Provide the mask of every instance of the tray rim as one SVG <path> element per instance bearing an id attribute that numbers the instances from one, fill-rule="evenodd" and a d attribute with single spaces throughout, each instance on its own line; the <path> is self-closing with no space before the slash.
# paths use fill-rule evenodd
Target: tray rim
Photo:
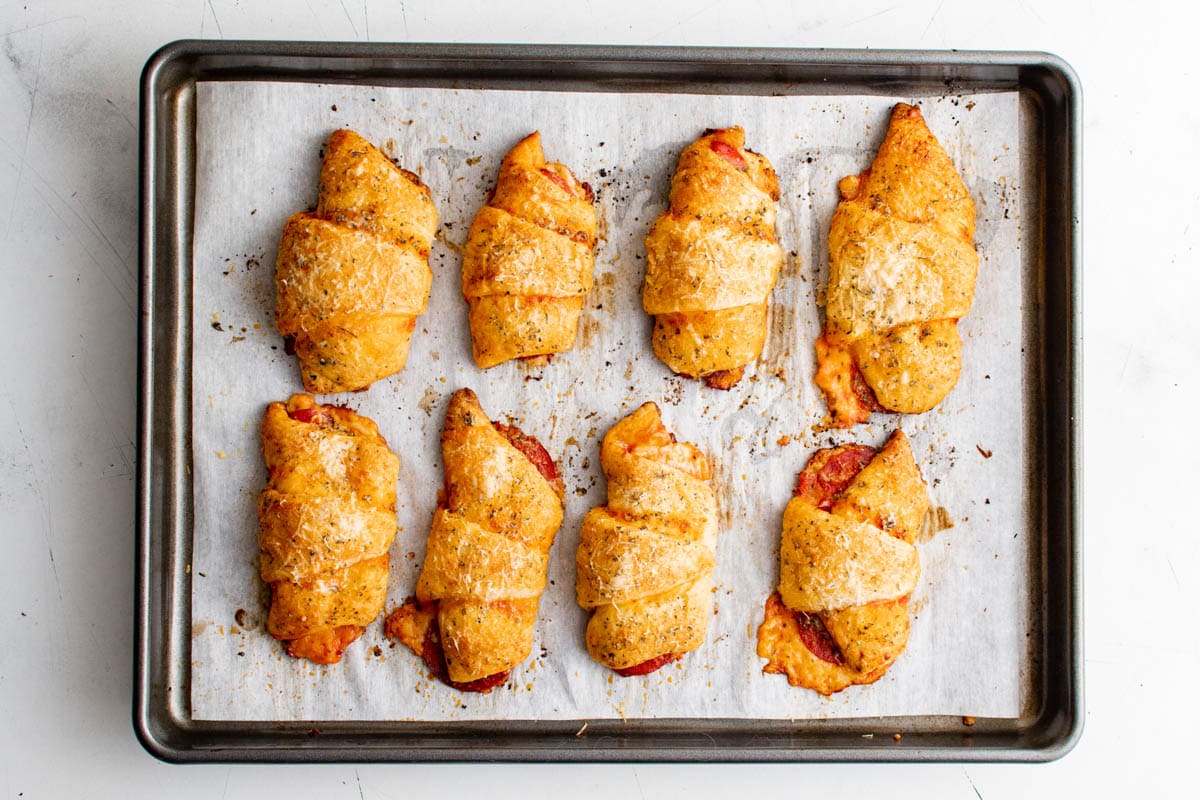
<path id="1" fill-rule="evenodd" d="M 1053 761 L 1071 751 L 1083 730 L 1081 427 L 1081 85 L 1071 66 L 1054 54 L 1032 51 L 956 51 L 781 48 L 179 40 L 165 45 L 147 59 L 140 81 L 139 234 L 138 458 L 133 725 L 138 740 L 154 757 L 171 762 L 254 761 L 817 761 Z M 1053 108 L 1059 117 L 1059 197 L 1041 197 L 1052 218 L 1040 232 L 1042 277 L 1064 301 L 1056 316 L 1041 308 L 1040 331 L 1064 336 L 1057 352 L 1063 364 L 1041 364 L 1041 389 L 1053 397 L 1061 420 L 1044 412 L 1035 427 L 1041 444 L 1056 460 L 1044 466 L 1059 496 L 1043 502 L 1041 539 L 1043 616 L 1041 657 L 1047 658 L 1055 638 L 1065 665 L 1032 717 L 981 725 L 956 735 L 910 729 L 910 718 L 801 721 L 789 733 L 787 720 L 594 720 L 431 723 L 229 723 L 190 720 L 171 707 L 170 693 L 188 688 L 170 685 L 161 611 L 179 598 L 153 591 L 170 565 L 158 533 L 178 533 L 182 524 L 177 496 L 166 498 L 162 466 L 190 460 L 190 446 L 174 439 L 164 455 L 162 415 L 178 428 L 191 399 L 163 376 L 161 362 L 180 357 L 187 334 L 177 326 L 166 358 L 160 340 L 172 321 L 159 308 L 158 269 L 173 254 L 191 259 L 187 231 L 166 230 L 161 217 L 179 213 L 181 176 L 164 166 L 164 148 L 187 149 L 187 131 L 177 130 L 167 109 L 210 71 L 220 71 L 222 59 L 250 72 L 271 72 L 264 59 L 289 61 L 293 70 L 259 79 L 346 82 L 367 63 L 381 75 L 439 61 L 470 64 L 470 74 L 532 79 L 552 65 L 587 63 L 611 70 L 636 63 L 682 70 L 715 66 L 832 72 L 844 80 L 857 72 L 890 73 L 867 87 L 896 94 L 905 70 L 922 72 L 907 85 L 987 87 L 986 74 L 1003 74 L 996 85 L 1029 93 L 1042 112 Z M 321 71 L 320 64 L 347 64 L 349 73 Z M 892 741 L 891 731 L 904 731 L 917 742 Z M 700 723 L 719 724 L 721 731 L 693 731 Z M 951 726 L 958 717 L 919 717 Z M 1056 255 L 1067 269 L 1048 268 Z M 1061 535 L 1050 538 L 1050 526 L 1057 525 Z M 587 722 L 588 737 L 576 735 Z"/>

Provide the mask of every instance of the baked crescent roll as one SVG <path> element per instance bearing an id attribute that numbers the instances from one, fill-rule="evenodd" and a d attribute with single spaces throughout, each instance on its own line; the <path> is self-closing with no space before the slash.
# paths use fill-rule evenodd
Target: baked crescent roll
<path id="1" fill-rule="evenodd" d="M 655 317 L 652 343 L 655 354 L 674 372 L 703 380 L 711 387 L 729 389 L 740 380 L 745 365 L 758 357 L 765 341 L 767 301 L 784 259 L 774 231 L 779 188 L 776 175 L 767 158 L 744 148 L 744 131 L 739 127 L 709 131 L 682 151 L 671 184 L 668 209 L 657 218 L 646 237 L 647 269 L 643 290 L 643 308 Z"/>
<path id="2" fill-rule="evenodd" d="M 880 678 L 905 649 L 909 632 L 908 598 L 921 572 L 914 542 L 929 506 L 926 489 L 904 433 L 897 430 L 881 450 L 857 443 L 819 450 L 800 474 L 795 493 L 784 512 L 781 546 L 779 590 L 766 601 L 764 620 L 758 631 L 758 655 L 769 660 L 763 672 L 786 674 L 789 683 L 828 695 L 854 684 L 869 684 Z"/>
<path id="3" fill-rule="evenodd" d="M 962 344 L 956 323 L 971 307 L 978 268 L 974 239 L 975 209 L 971 199 L 951 160 L 927 127 L 918 107 L 897 103 L 885 138 L 871 166 L 860 175 L 844 177 L 838 185 L 842 199 L 833 217 L 830 233 L 830 278 L 826 295 L 826 326 L 816 345 L 818 365 L 816 381 L 826 394 L 831 426 L 846 427 L 867 420 L 873 410 L 918 414 L 936 406 L 954 386 L 960 373 Z"/>
<path id="4" fill-rule="evenodd" d="M 270 635 L 285 642 L 290 655 L 325 664 L 338 662 L 344 650 L 383 609 L 389 570 L 388 550 L 397 532 L 395 509 L 399 463 L 373 421 L 343 407 L 318 405 L 310 395 L 296 394 L 285 403 L 272 402 L 265 411 L 261 432 L 262 449 L 269 476 L 258 502 L 260 575 L 271 586 L 272 597 L 267 626 Z"/>
<path id="5" fill-rule="evenodd" d="M 416 319 L 425 312 L 433 277 L 427 261 L 437 224 L 437 214 L 428 189 L 416 175 L 400 168 L 359 135 L 346 129 L 332 133 L 326 145 L 316 211 L 294 214 L 284 225 L 276 265 L 276 324 L 299 358 L 303 385 L 309 392 L 324 393 L 359 390 L 404 368 Z"/>
<path id="6" fill-rule="evenodd" d="M 433 519 L 415 597 L 391 613 L 385 631 L 421 655 L 435 675 L 453 687 L 465 691 L 485 692 L 507 680 L 511 669 L 530 655 L 539 600 L 546 583 L 549 551 L 563 517 L 563 484 L 553 461 L 538 441 L 514 427 L 491 423 L 473 391 L 463 388 L 452 395 L 441 437 L 446 485 Z"/>
<path id="7" fill-rule="evenodd" d="M 584 296 L 592 287 L 597 225 L 592 192 L 587 183 L 580 183 L 565 165 L 545 162 L 539 133 L 535 131 L 517 144 L 503 159 L 494 192 L 471 224 L 463 254 L 462 290 L 468 305 L 474 358 L 479 368 L 487 368 L 515 358 L 547 360 L 552 354 L 567 351 L 574 345 Z"/>
<path id="8" fill-rule="evenodd" d="M 705 455 L 693 445 L 679 442 L 663 425 L 657 405 L 648 402 L 610 428 L 601 447 L 601 464 L 608 481 L 608 505 L 591 509 L 582 522 L 580 544 L 577 551 L 577 602 L 592 614 L 586 629 L 586 645 L 593 659 L 625 676 L 647 674 L 701 646 L 713 611 L 712 583 L 717 529 L 717 504 L 709 481 L 713 472 Z"/>

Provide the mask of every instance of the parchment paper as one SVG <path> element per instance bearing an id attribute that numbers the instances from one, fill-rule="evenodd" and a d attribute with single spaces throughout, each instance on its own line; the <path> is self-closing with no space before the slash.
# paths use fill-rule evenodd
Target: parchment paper
<path id="1" fill-rule="evenodd" d="M 840 179 L 869 165 L 897 97 L 736 96 L 447 90 L 270 83 L 203 83 L 198 86 L 193 356 L 195 531 L 193 577 L 192 708 L 196 719 L 456 720 L 645 717 L 796 718 L 922 714 L 1019 715 L 1027 633 L 1028 513 L 1022 342 L 1027 293 L 1020 249 L 1020 110 L 1015 93 L 920 98 L 924 114 L 964 176 L 977 205 L 980 272 L 973 312 L 962 321 L 965 366 L 957 387 L 938 410 L 916 417 L 881 416 L 849 433 L 813 433 L 826 408 L 812 381 L 819 292 L 827 273 L 827 233 Z M 273 268 L 280 229 L 289 214 L 315 205 L 322 143 L 338 127 L 351 127 L 378 144 L 431 186 L 441 219 L 429 312 L 418 321 L 407 369 L 359 394 L 324 396 L 374 418 L 401 460 L 398 518 L 387 611 L 413 592 L 442 475 L 438 435 L 450 392 L 472 386 L 494 420 L 510 420 L 541 440 L 559 462 L 567 487 L 565 520 L 554 545 L 533 655 L 490 695 L 463 695 L 431 680 L 415 655 L 383 638 L 381 620 L 349 648 L 341 664 L 324 668 L 290 658 L 264 630 L 267 592 L 257 575 L 255 500 L 266 479 L 257 442 L 265 404 L 302 390 L 296 366 L 273 327 Z M 920 545 L 922 577 L 911 602 L 913 624 L 907 651 L 877 685 L 846 689 L 828 700 L 763 672 L 754 637 L 766 599 L 776 585 L 780 522 L 797 474 L 816 448 L 853 439 L 879 446 L 897 424 L 908 431 L 935 504 L 945 508 L 954 526 Z M 669 428 L 712 455 L 721 514 L 714 614 L 704 647 L 649 677 L 621 679 L 590 660 L 582 642 L 586 616 L 574 601 L 574 558 L 582 515 L 607 497 L 597 450 L 609 425 L 648 399 L 660 403 Z M 734 390 L 721 393 L 672 375 L 649 350 L 650 320 L 639 307 L 646 229 L 662 208 L 679 151 L 708 127 L 743 125 L 749 147 L 768 156 L 779 174 L 783 194 L 777 226 L 787 260 L 770 304 L 770 331 L 763 356 Z M 509 363 L 482 373 L 471 361 L 465 304 L 460 293 L 460 248 L 507 149 L 533 129 L 540 129 L 549 160 L 562 162 L 596 189 L 603 236 L 576 348 L 540 370 Z"/>

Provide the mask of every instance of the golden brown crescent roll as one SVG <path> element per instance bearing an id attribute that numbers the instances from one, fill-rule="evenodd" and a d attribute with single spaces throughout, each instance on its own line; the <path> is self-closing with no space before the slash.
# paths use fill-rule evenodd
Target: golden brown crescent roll
<path id="1" fill-rule="evenodd" d="M 767 158 L 744 148 L 744 131 L 739 127 L 710 131 L 682 151 L 671 184 L 668 209 L 655 220 L 646 238 L 647 269 L 643 290 L 643 308 L 655 317 L 652 343 L 655 353 L 674 372 L 703 380 L 711 387 L 728 389 L 740 380 L 744 366 L 758 357 L 765 341 L 767 301 L 782 265 L 783 255 L 775 233 L 776 209 L 779 193 L 777 177 Z"/>
<path id="2" fill-rule="evenodd" d="M 472 222 L 463 253 L 462 290 L 468 304 L 474 358 L 479 368 L 487 368 L 515 358 L 547 360 L 552 354 L 567 351 L 574 345 L 584 295 L 592 288 L 597 222 L 590 186 L 577 180 L 565 165 L 545 162 L 539 133 L 535 131 L 517 144 L 503 159 L 494 192 Z"/>
<path id="3" fill-rule="evenodd" d="M 435 513 L 414 598 L 388 615 L 386 632 L 418 653 L 441 680 L 462 691 L 485 692 L 506 680 L 512 668 L 530 654 L 539 600 L 546 583 L 549 551 L 563 517 L 563 484 L 553 461 L 538 441 L 515 428 L 491 423 L 471 389 L 459 389 L 451 398 L 442 434 L 445 490 Z"/>
<path id="4" fill-rule="evenodd" d="M 816 345 L 818 365 L 816 381 L 826 395 L 832 427 L 846 427 L 867 420 L 872 411 L 920 413 L 935 407 L 958 382 L 962 347 L 956 321 L 971 308 L 978 264 L 974 243 L 975 207 L 951 160 L 926 125 L 918 107 L 896 104 L 887 134 L 871 166 L 860 175 L 844 177 L 838 185 L 842 199 L 834 215 L 829 236 L 830 276 L 826 297 L 826 326 Z"/>
<path id="5" fill-rule="evenodd" d="M 593 659 L 625 676 L 648 674 L 702 645 L 713 609 L 712 585 L 717 527 L 716 498 L 710 486 L 711 466 L 702 452 L 693 445 L 676 441 L 663 425 L 657 405 L 648 402 L 615 425 L 604 438 L 600 461 L 608 481 L 608 505 L 592 508 L 583 520 L 577 556 L 577 603 L 593 613 L 586 628 L 586 644 Z"/>
<path id="6" fill-rule="evenodd" d="M 909 633 L 908 598 L 919 577 L 920 565 L 914 542 L 929 505 L 926 489 L 904 434 L 898 429 L 880 451 L 865 445 L 851 444 L 817 451 L 800 474 L 794 497 L 785 509 L 781 545 L 779 590 L 767 600 L 763 622 L 758 631 L 758 655 L 769 660 L 763 672 L 786 674 L 789 683 L 828 695 L 854 684 L 868 684 L 878 680 L 905 649 Z"/>
<path id="7" fill-rule="evenodd" d="M 262 449 L 269 476 L 258 502 L 260 575 L 273 589 L 267 627 L 273 637 L 286 642 L 289 654 L 323 664 L 336 663 L 344 651 L 382 611 L 389 573 L 388 551 L 397 531 L 395 511 L 399 463 L 373 421 L 343 407 L 318 405 L 310 395 L 297 394 L 284 403 L 272 402 L 265 412 L 261 431 Z"/>
<path id="8" fill-rule="evenodd" d="M 316 211 L 294 214 L 284 225 L 276 265 L 276 324 L 299 358 L 302 382 L 308 392 L 327 393 L 365 389 L 373 382 L 403 369 L 416 319 L 426 308 L 433 276 L 428 264 L 430 246 L 437 226 L 437 214 L 428 189 L 416 175 L 400 168 L 359 135 L 346 129 L 333 132 L 326 144 Z"/>

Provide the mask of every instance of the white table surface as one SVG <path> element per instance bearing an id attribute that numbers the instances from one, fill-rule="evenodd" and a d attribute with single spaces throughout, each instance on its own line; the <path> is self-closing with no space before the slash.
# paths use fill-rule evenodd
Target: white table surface
<path id="1" fill-rule="evenodd" d="M 332 798 L 393 798 L 473 791 L 493 797 L 746 796 L 872 794 L 893 797 L 1063 797 L 1088 793 L 1161 796 L 1179 784 L 1193 791 L 1200 657 L 1189 614 L 1200 591 L 1200 527 L 1189 509 L 1200 473 L 1200 437 L 1191 419 L 1200 388 L 1197 325 L 1200 183 L 1195 24 L 1184 4 L 895 2 L 591 2 L 515 3 L 503 14 L 494 2 L 120 2 L 116 0 L 2 1 L 0 17 L 0 313 L 6 345 L 0 348 L 0 522 L 6 552 L 0 562 L 0 798 L 318 796 Z M 138 75 L 149 54 L 174 38 L 223 38 L 1048 50 L 1072 63 L 1084 85 L 1084 181 L 1086 726 L 1076 750 L 1050 765 L 464 765 L 168 766 L 144 753 L 131 728 L 137 275 Z"/>

